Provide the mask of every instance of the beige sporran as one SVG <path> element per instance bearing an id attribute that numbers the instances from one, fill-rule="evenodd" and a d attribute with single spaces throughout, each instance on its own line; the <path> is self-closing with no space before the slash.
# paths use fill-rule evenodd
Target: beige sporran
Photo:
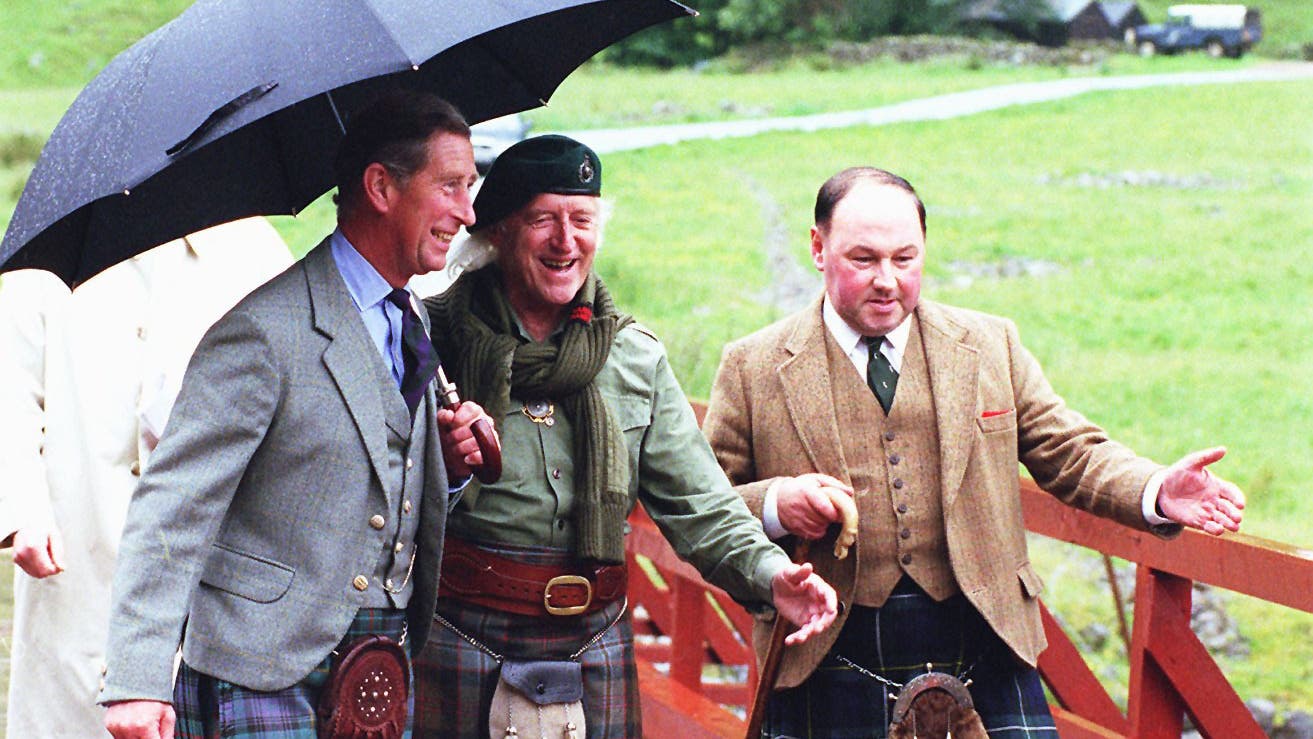
<path id="1" fill-rule="evenodd" d="M 572 660 L 519 662 L 505 660 L 501 665 L 499 680 L 493 696 L 489 713 L 489 739 L 585 739 L 585 721 L 582 700 L 583 688 L 581 663 Z"/>

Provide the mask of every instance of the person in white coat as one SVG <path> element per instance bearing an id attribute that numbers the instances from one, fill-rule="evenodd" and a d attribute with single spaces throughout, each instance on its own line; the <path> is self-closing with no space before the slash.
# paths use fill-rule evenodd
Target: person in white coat
<path id="1" fill-rule="evenodd" d="M 95 704 L 103 669 L 111 583 L 127 506 L 151 450 L 160 437 L 191 354 L 208 327 L 250 291 L 290 265 L 293 259 L 284 241 L 264 218 L 252 218 L 211 228 L 158 247 L 107 269 L 70 292 L 51 272 L 26 270 L 0 275 L 0 449 L 0 545 L 13 546 L 15 563 L 14 620 L 7 728 L 9 737 L 104 737 L 103 708 Z"/>

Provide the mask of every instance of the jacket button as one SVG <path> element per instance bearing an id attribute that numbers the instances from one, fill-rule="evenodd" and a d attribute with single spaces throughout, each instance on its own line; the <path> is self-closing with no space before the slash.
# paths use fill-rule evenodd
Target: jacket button
<path id="1" fill-rule="evenodd" d="M 130 467 L 130 472 L 133 476 L 138 477 L 141 475 L 141 466 L 139 460 L 134 460 Z"/>
<path id="2" fill-rule="evenodd" d="M 384 516 L 375 513 L 369 520 L 369 525 L 376 530 L 380 530 L 384 527 L 386 522 Z"/>
<path id="3" fill-rule="evenodd" d="M 552 470 L 551 475 L 553 479 L 560 479 L 561 475 L 561 471 L 558 467 Z"/>
<path id="4" fill-rule="evenodd" d="M 365 591 L 369 585 L 368 578 L 362 575 L 358 575 L 351 581 L 354 588 L 359 591 Z"/>

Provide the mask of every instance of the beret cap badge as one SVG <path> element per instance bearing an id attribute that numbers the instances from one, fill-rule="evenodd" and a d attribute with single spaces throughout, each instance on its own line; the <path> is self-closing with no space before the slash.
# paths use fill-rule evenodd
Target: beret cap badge
<path id="1" fill-rule="evenodd" d="M 498 156 L 485 176 L 474 202 L 476 222 L 469 230 L 473 232 L 500 221 L 542 193 L 600 196 L 603 173 L 601 161 L 593 150 L 576 140 L 556 134 L 549 134 L 524 139 L 508 148 Z"/>

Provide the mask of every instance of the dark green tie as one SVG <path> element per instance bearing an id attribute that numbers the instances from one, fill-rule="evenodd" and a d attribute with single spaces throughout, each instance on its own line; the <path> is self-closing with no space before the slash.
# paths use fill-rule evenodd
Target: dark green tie
<path id="1" fill-rule="evenodd" d="M 881 406 L 887 414 L 892 406 L 897 383 L 898 375 L 888 360 L 880 350 L 884 337 L 865 337 L 869 351 L 869 356 L 867 370 L 867 382 L 879 401 Z"/>

